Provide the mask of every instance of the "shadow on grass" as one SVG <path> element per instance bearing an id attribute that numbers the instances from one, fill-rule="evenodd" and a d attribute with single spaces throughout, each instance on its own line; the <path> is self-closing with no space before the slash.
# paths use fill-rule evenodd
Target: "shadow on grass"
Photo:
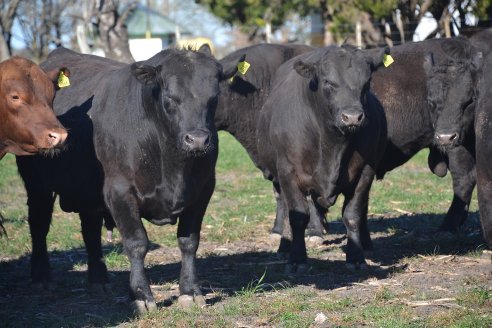
<path id="1" fill-rule="evenodd" d="M 269 289 L 287 288 L 299 285 L 309 285 L 325 291 L 345 286 L 371 278 L 382 279 L 397 271 L 404 269 L 398 260 L 420 254 L 465 254 L 478 248 L 483 242 L 477 213 L 471 213 L 463 229 L 462 237 L 458 239 L 437 240 L 434 235 L 442 219 L 442 215 L 427 214 L 411 216 L 405 215 L 393 218 L 371 219 L 369 225 L 374 240 L 374 252 L 369 258 L 385 267 L 372 267 L 354 272 L 348 270 L 343 259 L 328 261 L 314 258 L 310 259 L 311 270 L 300 278 L 293 278 L 283 274 L 286 262 L 279 259 L 274 251 L 260 251 L 236 253 L 223 255 L 211 255 L 197 259 L 197 269 L 204 292 L 220 291 L 207 301 L 211 304 L 222 301 L 222 295 L 231 297 L 254 289 L 252 282 L 257 281 L 264 273 L 264 278 L 261 282 L 262 290 Z M 52 327 L 113 326 L 133 319 L 128 304 L 128 285 L 129 273 L 127 268 L 109 271 L 112 287 L 112 294 L 102 293 L 92 293 L 88 290 L 86 271 L 73 269 L 78 265 L 84 265 L 86 260 L 85 249 L 78 248 L 65 251 L 55 251 L 50 253 L 51 264 L 53 276 L 53 284 L 47 289 L 34 288 L 29 282 L 29 258 L 25 256 L 15 260 L 0 262 L 0 315 L 2 327 Z M 152 265 L 147 270 L 151 285 L 158 286 L 177 281 L 180 270 L 180 262 Z M 331 233 L 327 237 L 326 244 L 343 247 L 343 236 L 345 229 L 340 221 L 330 222 Z M 158 303 L 160 307 L 170 306 L 175 300 L 176 295 L 171 295 Z M 121 252 L 122 247 L 118 244 L 104 249 L 105 254 L 112 252 Z M 160 245 L 152 244 L 151 249 L 160 251 Z"/>

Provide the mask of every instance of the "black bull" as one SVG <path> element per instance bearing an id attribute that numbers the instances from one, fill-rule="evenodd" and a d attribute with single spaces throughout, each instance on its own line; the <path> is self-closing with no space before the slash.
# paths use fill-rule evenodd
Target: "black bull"
<path id="1" fill-rule="evenodd" d="M 144 269 L 144 260 L 148 247 L 148 238 L 141 217 L 159 225 L 179 222 L 177 232 L 179 245 L 182 255 L 182 265 L 180 277 L 180 304 L 189 305 L 192 301 L 204 303 L 197 281 L 195 259 L 202 219 L 215 185 L 215 164 L 217 156 L 217 136 L 213 118 L 219 92 L 219 81 L 230 78 L 236 71 L 240 57 L 228 67 L 222 66 L 210 54 L 210 49 L 206 46 L 197 51 L 167 49 L 145 61 L 129 65 L 90 55 L 82 55 L 66 49 L 58 49 L 51 53 L 43 68 L 58 67 L 60 62 L 72 69 L 71 86 L 60 90 L 54 102 L 55 112 L 70 132 L 65 150 L 53 158 L 33 157 L 17 157 L 17 163 L 28 193 L 29 221 L 33 241 L 32 266 L 32 281 L 43 283 L 50 280 L 48 256 L 46 248 L 46 236 L 49 228 L 55 195 L 59 195 L 62 210 L 80 213 L 83 237 L 88 254 L 89 283 L 102 284 L 108 282 L 107 271 L 102 256 L 100 236 L 103 216 L 111 214 L 121 234 L 125 251 L 131 262 L 130 295 L 138 312 L 156 309 L 156 305 Z"/>
<path id="2" fill-rule="evenodd" d="M 382 64 L 384 49 L 368 52 L 364 52 L 351 47 L 327 47 L 297 56 L 280 66 L 277 71 L 271 92 L 260 112 L 257 128 L 257 143 L 260 167 L 268 178 L 272 180 L 288 210 L 288 217 L 292 232 L 289 262 L 295 272 L 304 271 L 307 257 L 304 239 L 304 233 L 311 215 L 307 196 L 311 197 L 320 211 L 324 211 L 334 203 L 339 194 L 344 194 L 343 220 L 347 229 L 348 240 L 347 261 L 354 263 L 364 262 L 363 248 L 370 247 L 366 222 L 367 208 L 370 186 L 386 143 L 386 123 L 382 107 L 369 89 L 371 73 Z"/>
<path id="3" fill-rule="evenodd" d="M 447 61 L 440 63 L 428 62 L 428 70 L 432 84 L 429 88 L 430 99 L 439 114 L 436 124 L 436 128 L 442 135 L 450 137 L 448 142 L 440 140 L 439 144 L 448 154 L 463 153 L 462 149 L 468 150 L 471 155 L 465 161 L 461 160 L 461 165 L 465 162 L 469 168 L 461 174 L 470 182 L 470 194 L 476 180 L 478 188 L 478 197 L 480 212 L 480 217 L 484 239 L 490 248 L 492 244 L 492 221 L 486 203 L 489 198 L 488 191 L 488 171 L 489 147 L 486 143 L 489 139 L 488 127 L 490 86 L 490 72 L 492 44 L 492 28 L 475 34 L 469 38 L 470 42 L 459 46 L 447 47 L 446 51 L 449 56 Z M 477 162 L 475 167 L 475 157 Z"/>

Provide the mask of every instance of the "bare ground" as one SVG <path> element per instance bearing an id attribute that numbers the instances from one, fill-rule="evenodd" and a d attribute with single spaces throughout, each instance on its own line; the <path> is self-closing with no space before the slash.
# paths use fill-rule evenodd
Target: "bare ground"
<path id="1" fill-rule="evenodd" d="M 311 294 L 311 302 L 350 300 L 350 306 L 333 309 L 310 306 L 306 313 L 312 318 L 312 326 L 328 327 L 339 326 L 374 326 L 372 322 L 361 317 L 347 318 L 353 310 L 370 304 L 385 306 L 394 304 L 404 306 L 410 318 L 426 320 L 426 326 L 439 326 L 439 317 L 456 310 L 473 308 L 475 303 L 466 299 L 468 292 L 476 290 L 492 291 L 491 251 L 485 251 L 479 228 L 478 215 L 473 213 L 459 237 L 435 235 L 435 229 L 442 216 L 434 215 L 405 215 L 397 217 L 376 217 L 369 220 L 375 249 L 368 257 L 368 267 L 353 272 L 345 266 L 343 248 L 346 243 L 342 222 L 330 222 L 330 233 L 323 242 L 309 245 L 310 271 L 301 277 L 290 277 L 283 274 L 285 262 L 276 255 L 278 239 L 269 235 L 267 226 L 260 226 L 257 233 L 246 240 L 222 244 L 203 241 L 199 248 L 198 271 L 209 307 L 219 312 L 249 287 L 256 286 L 260 292 L 254 301 L 268 303 L 292 290 Z M 12 259 L 0 258 L 0 327 L 49 327 L 72 326 L 81 327 L 104 326 L 153 326 L 131 316 L 127 296 L 128 268 L 111 270 L 112 293 L 86 287 L 86 266 L 76 264 L 85 261 L 85 252 L 82 248 L 68 251 L 55 251 L 50 254 L 54 283 L 46 288 L 29 284 L 29 262 L 27 257 Z M 176 307 L 180 255 L 177 247 L 167 247 L 153 244 L 146 260 L 154 294 L 161 310 Z M 232 314 L 230 324 L 239 327 L 273 327 L 277 325 L 273 319 L 255 315 L 243 315 L 236 317 Z M 492 300 L 488 298 L 476 308 L 480 315 L 492 314 Z M 215 319 L 207 311 L 195 326 L 207 326 Z M 261 283 L 254 284 L 264 273 Z"/>

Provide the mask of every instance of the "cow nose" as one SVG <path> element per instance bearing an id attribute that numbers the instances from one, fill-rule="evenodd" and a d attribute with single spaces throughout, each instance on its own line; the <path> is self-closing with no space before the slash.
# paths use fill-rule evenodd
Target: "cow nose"
<path id="1" fill-rule="evenodd" d="M 435 138 L 438 144 L 445 146 L 451 145 L 458 139 L 459 135 L 458 133 L 436 133 L 436 134 Z"/>
<path id="2" fill-rule="evenodd" d="M 353 111 L 355 110 L 349 111 L 348 110 L 341 113 L 341 119 L 344 124 L 348 126 L 357 126 L 361 124 L 364 118 L 365 117 L 363 112 L 359 111 Z"/>
<path id="3" fill-rule="evenodd" d="M 189 151 L 202 151 L 206 149 L 209 145 L 210 143 L 210 134 L 209 132 L 204 130 L 199 129 L 188 133 L 184 135 L 184 142 Z"/>
<path id="4" fill-rule="evenodd" d="M 64 142 L 67 136 L 67 132 L 65 131 L 50 131 L 48 134 L 48 141 L 50 145 L 55 146 L 60 144 Z"/>

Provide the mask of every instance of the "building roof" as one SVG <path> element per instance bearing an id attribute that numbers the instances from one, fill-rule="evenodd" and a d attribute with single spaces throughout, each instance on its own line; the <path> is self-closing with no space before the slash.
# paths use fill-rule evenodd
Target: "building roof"
<path id="1" fill-rule="evenodd" d="M 192 33 L 166 16 L 150 8 L 140 4 L 139 3 L 129 16 L 126 22 L 128 34 L 130 38 L 143 38 L 147 37 L 147 31 L 150 31 L 150 37 L 160 37 L 172 35 L 176 34 L 176 27 L 179 27 L 179 33 L 186 35 L 191 35 Z"/>

